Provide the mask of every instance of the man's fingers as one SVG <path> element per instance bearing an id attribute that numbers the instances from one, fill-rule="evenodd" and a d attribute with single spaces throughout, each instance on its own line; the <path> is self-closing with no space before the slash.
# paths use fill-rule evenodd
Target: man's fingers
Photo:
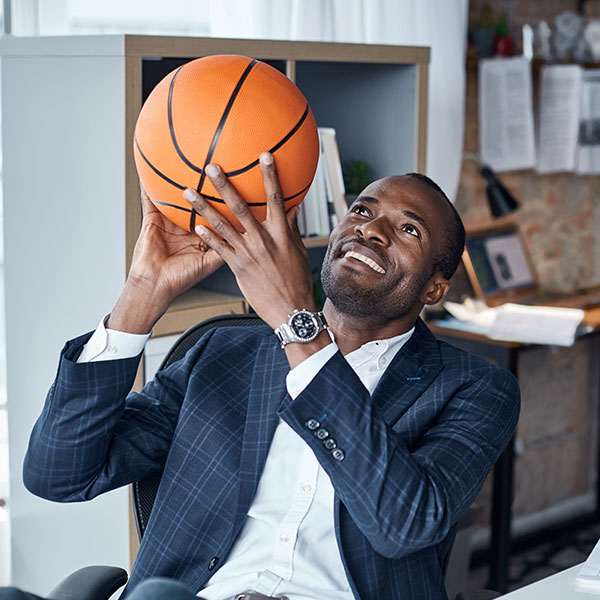
<path id="1" fill-rule="evenodd" d="M 281 224 L 285 223 L 285 216 L 284 199 L 273 157 L 269 152 L 263 152 L 260 157 L 260 164 L 267 204 L 267 220 L 272 222 Z"/>
<path id="2" fill-rule="evenodd" d="M 231 249 L 227 242 L 218 236 L 212 231 L 202 225 L 196 225 L 195 230 L 196 234 L 200 237 L 201 241 L 206 247 L 211 249 L 219 255 L 222 259 L 227 260 L 227 257 L 232 255 Z"/>
<path id="3" fill-rule="evenodd" d="M 158 210 L 147 194 L 143 186 L 141 179 L 139 180 L 140 188 L 140 194 L 142 207 L 142 211 L 143 215 L 148 214 L 152 212 L 158 212 Z"/>
<path id="4" fill-rule="evenodd" d="M 303 243 L 302 238 L 298 224 L 298 219 L 297 219 L 300 207 L 298 206 L 293 206 L 286 214 L 286 218 L 293 238 L 297 245 L 304 247 Z"/>
<path id="5" fill-rule="evenodd" d="M 213 231 L 217 233 L 220 237 L 225 239 L 230 246 L 234 247 L 240 237 L 239 233 L 228 220 L 224 217 L 200 194 L 191 188 L 187 188 L 183 195 L 186 200 L 199 215 L 203 217 Z M 212 249 L 215 246 L 211 245 Z"/>
<path id="6" fill-rule="evenodd" d="M 259 229 L 259 224 L 250 210 L 246 201 L 240 195 L 219 166 L 212 164 L 206 166 L 205 171 L 213 185 L 220 195 L 235 218 L 239 221 L 246 231 L 252 231 Z"/>

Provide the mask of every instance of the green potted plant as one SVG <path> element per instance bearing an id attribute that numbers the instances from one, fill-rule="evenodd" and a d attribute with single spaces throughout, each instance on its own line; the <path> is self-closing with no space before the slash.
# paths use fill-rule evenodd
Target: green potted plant
<path id="1" fill-rule="evenodd" d="M 343 175 L 345 190 L 345 198 L 348 206 L 353 202 L 363 189 L 373 181 L 372 171 L 370 167 L 365 161 L 357 160 L 345 161 L 342 166 Z"/>

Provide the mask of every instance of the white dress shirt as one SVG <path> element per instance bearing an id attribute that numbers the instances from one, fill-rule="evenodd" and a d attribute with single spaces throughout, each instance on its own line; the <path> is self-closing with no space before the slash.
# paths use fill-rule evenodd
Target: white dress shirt
<path id="1" fill-rule="evenodd" d="M 228 600 L 236 594 L 250 590 L 270 596 L 286 596 L 291 600 L 349 600 L 353 598 L 335 537 L 334 514 L 334 489 L 326 472 L 322 469 L 310 447 L 285 422 L 280 421 L 273 438 L 255 496 L 244 524 L 224 564 L 215 572 L 199 595 L 209 600 Z M 413 333 L 414 329 L 393 338 L 368 342 L 345 357 L 368 391 L 372 393 L 388 365 Z M 140 353 L 148 337 L 104 329 L 104 318 L 83 350 L 78 362 L 109 360 L 134 356 Z M 292 398 L 297 397 L 338 349 L 334 342 L 308 358 L 289 372 L 286 379 L 287 390 Z"/>

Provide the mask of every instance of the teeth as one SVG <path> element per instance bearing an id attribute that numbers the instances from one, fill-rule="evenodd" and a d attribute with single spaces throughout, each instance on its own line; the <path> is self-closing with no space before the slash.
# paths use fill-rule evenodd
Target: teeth
<path id="1" fill-rule="evenodd" d="M 371 259 L 363 255 L 353 251 L 347 251 L 344 256 L 344 258 L 353 258 L 362 262 L 366 264 L 374 270 L 379 273 L 384 274 L 385 270 L 375 262 Z"/>

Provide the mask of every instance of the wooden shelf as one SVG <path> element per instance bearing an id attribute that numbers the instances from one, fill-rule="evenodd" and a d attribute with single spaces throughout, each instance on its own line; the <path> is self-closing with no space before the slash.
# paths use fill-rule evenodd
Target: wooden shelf
<path id="1" fill-rule="evenodd" d="M 306 248 L 311 248 L 326 247 L 328 243 L 329 237 L 312 237 L 310 238 L 303 238 L 303 242 Z"/>
<path id="2" fill-rule="evenodd" d="M 185 293 L 173 303 L 165 315 L 157 322 L 152 331 L 152 337 L 181 333 L 194 324 L 209 318 L 225 314 L 248 313 L 248 307 L 244 298 L 200 289 L 192 289 Z"/>

